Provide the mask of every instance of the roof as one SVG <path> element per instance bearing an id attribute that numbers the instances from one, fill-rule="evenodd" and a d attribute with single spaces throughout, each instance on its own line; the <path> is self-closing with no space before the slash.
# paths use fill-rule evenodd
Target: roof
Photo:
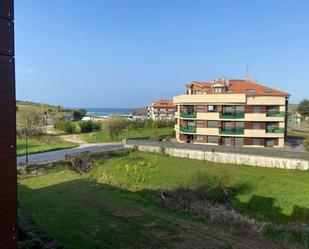
<path id="1" fill-rule="evenodd" d="M 189 84 L 185 84 L 187 88 L 191 88 L 192 86 L 196 86 L 202 89 L 200 90 L 209 94 L 213 93 L 211 87 L 217 86 L 219 85 L 226 86 L 227 88 L 225 94 L 240 94 L 253 95 L 274 96 L 290 96 L 290 94 L 285 92 L 261 85 L 259 83 L 246 80 L 227 80 L 223 85 L 221 81 L 209 82 L 195 82 L 195 81 Z"/>
<path id="2" fill-rule="evenodd" d="M 153 101 L 151 105 L 152 107 L 161 108 L 159 107 L 168 108 L 175 108 L 175 105 L 174 105 L 172 100 L 168 100 L 160 99 L 159 101 L 154 102 Z"/>

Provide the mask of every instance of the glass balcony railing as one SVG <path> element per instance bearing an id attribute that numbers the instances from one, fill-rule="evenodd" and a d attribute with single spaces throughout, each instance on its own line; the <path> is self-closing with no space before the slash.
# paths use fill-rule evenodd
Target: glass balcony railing
<path id="1" fill-rule="evenodd" d="M 285 117 L 285 112 L 268 112 L 267 111 L 266 116 L 271 117 Z"/>
<path id="2" fill-rule="evenodd" d="M 285 129 L 283 128 L 278 128 L 273 127 L 269 128 L 266 128 L 266 133 L 284 133 L 285 131 Z"/>
<path id="3" fill-rule="evenodd" d="M 220 118 L 223 119 L 240 119 L 244 118 L 244 112 L 223 112 L 221 113 L 220 114 Z"/>
<path id="4" fill-rule="evenodd" d="M 192 126 L 180 126 L 180 130 L 181 132 L 190 133 L 195 133 L 196 131 L 196 127 Z"/>
<path id="5" fill-rule="evenodd" d="M 219 133 L 222 134 L 237 135 L 245 134 L 244 133 L 244 128 L 240 127 L 226 127 L 224 128 L 220 128 Z"/>
<path id="6" fill-rule="evenodd" d="M 180 117 L 185 118 L 196 118 L 196 112 L 180 112 Z"/>

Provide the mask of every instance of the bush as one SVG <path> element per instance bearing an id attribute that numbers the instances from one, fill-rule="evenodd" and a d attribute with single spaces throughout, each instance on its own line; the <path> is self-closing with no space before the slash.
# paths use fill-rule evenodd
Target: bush
<path id="1" fill-rule="evenodd" d="M 198 198 L 202 200 L 209 200 L 215 203 L 223 203 L 229 200 L 229 188 L 231 181 L 231 174 L 225 170 L 221 170 L 217 175 L 211 175 L 207 173 L 199 171 L 192 175 L 191 180 L 190 186 L 194 189 Z"/>
<path id="2" fill-rule="evenodd" d="M 79 173 L 88 173 L 90 170 L 93 164 L 93 160 L 90 153 L 84 152 L 86 153 L 81 153 L 74 155 L 67 155 L 65 156 L 65 160 L 71 163 L 71 169 L 76 172 Z"/>
<path id="3" fill-rule="evenodd" d="M 73 116 L 74 120 L 80 120 L 86 115 L 87 111 L 84 109 L 78 109 L 73 111 Z"/>
<path id="4" fill-rule="evenodd" d="M 57 121 L 54 126 L 55 129 L 58 130 L 63 131 L 67 133 L 71 134 L 75 133 L 76 127 L 77 126 L 73 123 L 64 121 Z"/>
<path id="5" fill-rule="evenodd" d="M 305 148 L 305 150 L 309 152 L 309 137 L 307 137 L 303 142 L 303 144 Z"/>
<path id="6" fill-rule="evenodd" d="M 120 117 L 114 117 L 110 119 L 103 122 L 103 130 L 107 133 L 109 137 L 113 139 L 114 138 L 118 137 L 121 131 L 127 127 L 127 122 L 124 118 Z"/>
<path id="7" fill-rule="evenodd" d="M 154 131 L 150 137 L 150 140 L 153 141 L 160 141 L 161 140 L 161 136 L 160 136 L 158 131 L 155 131 L 155 133 Z"/>
<path id="8" fill-rule="evenodd" d="M 101 129 L 101 124 L 100 122 L 92 121 L 88 120 L 90 121 L 83 121 L 79 122 L 80 130 L 81 133 L 85 133 L 92 132 L 100 131 Z"/>

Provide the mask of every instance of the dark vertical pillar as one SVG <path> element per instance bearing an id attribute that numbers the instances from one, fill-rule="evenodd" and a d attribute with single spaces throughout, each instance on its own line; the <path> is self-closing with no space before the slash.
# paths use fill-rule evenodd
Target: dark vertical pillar
<path id="1" fill-rule="evenodd" d="M 288 97 L 286 97 L 285 102 L 285 122 L 284 120 L 285 124 L 284 139 L 285 142 L 287 138 L 288 124 L 288 109 L 289 101 Z"/>
<path id="2" fill-rule="evenodd" d="M 17 248 L 17 204 L 16 161 L 16 112 L 15 89 L 14 41 L 13 0 L 0 0 L 0 249 L 13 249 Z"/>

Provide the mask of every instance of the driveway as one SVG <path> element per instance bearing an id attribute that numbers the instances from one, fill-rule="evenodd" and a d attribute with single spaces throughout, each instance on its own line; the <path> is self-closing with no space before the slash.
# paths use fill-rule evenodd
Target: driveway
<path id="1" fill-rule="evenodd" d="M 62 159 L 66 156 L 65 155 L 83 152 L 94 152 L 112 150 L 119 150 L 124 149 L 124 147 L 122 143 L 112 143 L 106 144 L 84 144 L 76 148 L 67 149 L 55 151 L 41 153 L 29 155 L 29 163 L 35 164 L 36 163 L 44 163 L 57 161 Z M 21 157 L 17 157 L 17 163 L 25 163 L 27 157 L 23 156 L 19 156 Z"/>

